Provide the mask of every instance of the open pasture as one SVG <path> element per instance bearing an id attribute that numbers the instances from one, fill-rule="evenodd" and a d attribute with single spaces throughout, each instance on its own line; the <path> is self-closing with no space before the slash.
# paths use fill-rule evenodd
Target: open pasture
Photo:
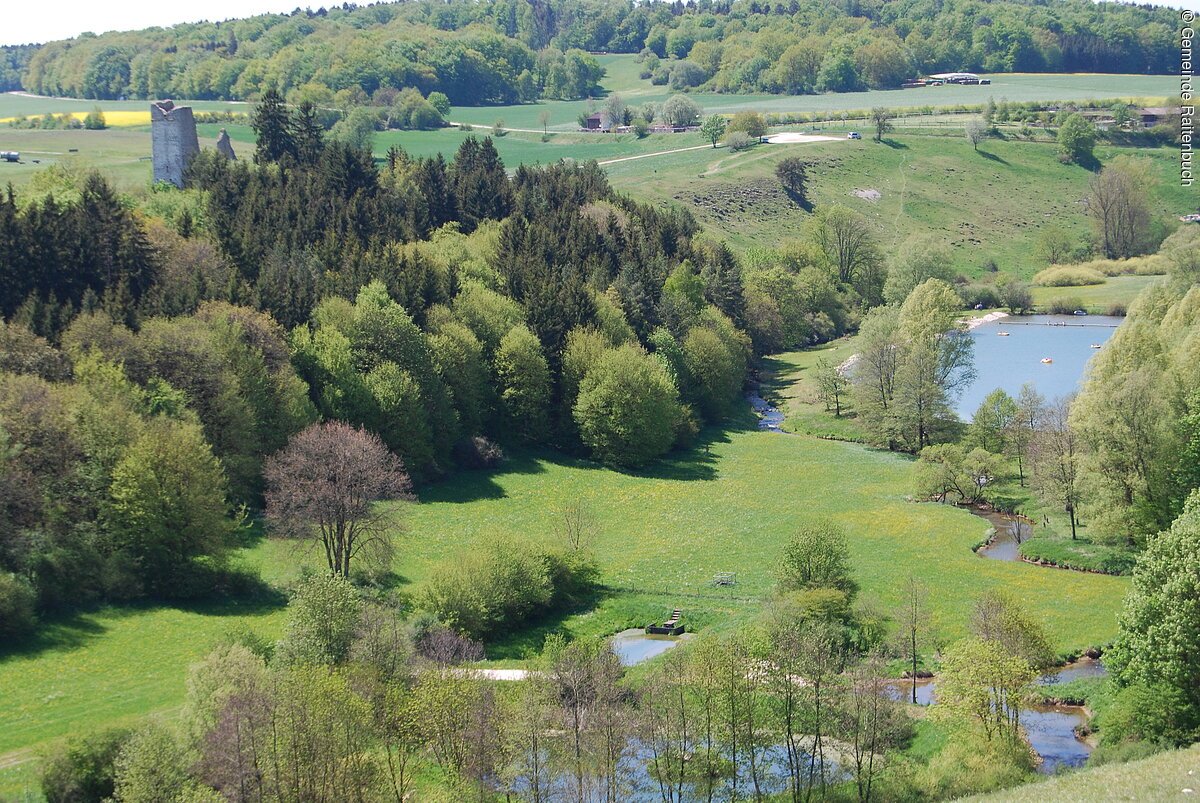
<path id="1" fill-rule="evenodd" d="M 439 567 L 499 536 L 552 543 L 555 521 L 566 504 L 579 500 L 596 518 L 594 546 L 605 588 L 595 607 L 538 623 L 488 647 L 491 658 L 513 660 L 537 651 L 547 631 L 562 630 L 577 635 L 607 634 L 657 618 L 673 606 L 683 608 L 686 622 L 703 630 L 733 627 L 761 614 L 772 590 L 779 556 L 791 533 L 806 519 L 829 518 L 846 528 L 861 596 L 886 612 L 898 606 L 901 586 L 911 574 L 935 590 L 930 601 L 939 630 L 949 638 L 964 634 L 973 599 L 987 588 L 1005 588 L 1022 600 L 1049 631 L 1057 649 L 1077 649 L 1111 640 L 1127 580 L 982 559 L 970 550 L 982 537 L 987 524 L 960 509 L 908 501 L 913 465 L 908 458 L 847 443 L 757 431 L 748 414 L 732 429 L 635 475 L 560 456 L 516 454 L 497 472 L 466 473 L 454 481 L 422 490 L 418 504 L 405 505 L 394 569 L 401 589 L 415 596 Z M 0 758 L 106 723 L 119 724 L 156 711 L 169 711 L 183 700 L 186 669 L 226 633 L 246 628 L 270 638 L 280 635 L 280 608 L 138 608 L 84 614 L 52 627 L 41 641 L 0 661 Z M 319 560 L 279 541 L 263 541 L 243 556 L 272 582 L 284 583 Z M 717 589 L 711 582 L 716 572 L 736 572 L 737 586 Z"/>
<path id="2" fill-rule="evenodd" d="M 840 203 L 867 217 L 885 253 L 891 253 L 911 235 L 926 234 L 952 247 L 956 268 L 969 275 L 982 275 L 990 266 L 1028 278 L 1046 265 L 1038 261 L 1036 243 L 1041 228 L 1051 224 L 1082 240 L 1090 230 L 1084 202 L 1093 173 L 1081 167 L 1060 163 L 1054 143 L 989 139 L 975 152 L 963 136 L 896 135 L 879 144 L 870 139 L 758 146 L 742 152 L 696 150 L 607 166 L 613 186 L 642 199 L 689 206 L 702 225 L 740 249 L 777 246 L 781 240 L 800 236 L 812 214 L 789 200 L 774 175 L 775 165 L 786 156 L 799 156 L 807 162 L 808 196 L 816 208 Z M 1170 148 L 1122 148 L 1099 145 L 1096 156 L 1104 163 L 1120 153 L 1148 159 L 1157 181 L 1153 194 L 1156 215 L 1175 216 L 1196 206 L 1190 189 L 1178 185 L 1178 152 Z"/>
<path id="3" fill-rule="evenodd" d="M 734 113 L 745 109 L 768 113 L 829 113 L 832 118 L 846 112 L 882 106 L 892 109 L 944 108 L 985 104 L 989 97 L 1011 101 L 1100 100 L 1158 101 L 1178 91 L 1178 78 L 1173 76 L 1014 73 L 989 75 L 992 84 L 980 86 L 951 85 L 910 89 L 800 95 L 688 93 L 708 113 Z M 578 127 L 577 117 L 602 101 L 572 101 L 551 101 L 505 106 L 453 107 L 450 119 L 488 127 L 501 118 L 507 126 L 541 130 L 540 114 L 549 111 L 551 129 L 574 130 Z M 599 57 L 609 74 L 602 82 L 606 91 L 618 93 L 628 102 L 636 106 L 649 101 L 660 103 L 673 94 L 667 86 L 657 86 L 637 77 L 639 65 L 631 54 Z"/>

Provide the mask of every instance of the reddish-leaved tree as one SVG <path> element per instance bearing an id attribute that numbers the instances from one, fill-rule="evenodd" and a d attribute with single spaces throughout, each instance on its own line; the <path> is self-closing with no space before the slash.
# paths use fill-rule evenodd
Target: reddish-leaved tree
<path id="1" fill-rule="evenodd" d="M 386 556 L 391 552 L 391 529 L 374 503 L 380 500 L 411 497 L 411 484 L 400 459 L 388 450 L 377 436 L 338 420 L 311 425 L 291 438 L 286 447 L 269 459 L 266 468 L 266 514 L 275 532 L 284 537 L 321 541 L 331 572 L 349 577 L 351 559 L 365 552 Z"/>

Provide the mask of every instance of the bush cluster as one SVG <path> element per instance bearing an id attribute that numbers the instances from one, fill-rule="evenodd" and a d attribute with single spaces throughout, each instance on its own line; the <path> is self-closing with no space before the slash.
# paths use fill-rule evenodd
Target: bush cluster
<path id="1" fill-rule="evenodd" d="M 473 638 L 485 638 L 513 628 L 554 609 L 572 608 L 592 590 L 597 579 L 597 569 L 593 561 L 580 553 L 564 553 L 505 538 L 453 558 L 437 569 L 422 595 L 421 602 L 424 607 L 453 628 Z"/>

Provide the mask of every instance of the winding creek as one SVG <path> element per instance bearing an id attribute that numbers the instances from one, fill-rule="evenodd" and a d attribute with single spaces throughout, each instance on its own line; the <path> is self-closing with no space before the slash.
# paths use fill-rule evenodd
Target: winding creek
<path id="1" fill-rule="evenodd" d="M 1078 768 L 1086 762 L 1094 747 L 1077 735 L 1080 728 L 1088 722 L 1088 716 L 1082 707 L 1061 705 L 1027 705 L 1021 709 L 1021 723 L 1031 747 L 1040 759 L 1039 772 L 1052 775 L 1061 768 Z M 1029 521 L 996 512 L 972 511 L 990 522 L 996 533 L 991 543 L 977 551 L 985 558 L 1019 562 L 1019 544 L 1033 533 Z M 1054 685 L 1085 677 L 1103 677 L 1106 673 L 1102 663 L 1089 659 L 1082 659 L 1040 677 L 1037 682 L 1041 686 Z M 757 415 L 759 430 L 780 432 L 785 415 L 755 392 L 750 392 L 746 397 Z M 917 680 L 917 703 L 922 706 L 936 704 L 936 678 Z M 906 680 L 889 685 L 889 696 L 897 700 L 910 700 L 913 682 Z M 1071 392 L 1080 379 L 1092 349 L 1089 341 L 1087 355 L 1076 361 L 1077 367 L 1070 379 L 1070 387 L 1060 392 Z M 1093 332 L 1090 337 L 1073 337 L 1077 340 L 1106 340 L 1113 330 L 1107 327 L 1095 327 L 1104 331 L 1102 339 Z M 985 330 L 994 324 L 985 324 L 972 331 Z M 1025 380 L 1020 380 L 1013 392 L 1017 392 Z M 1047 393 L 1040 382 L 1039 392 Z M 1063 331 L 1071 327 L 1062 324 Z"/>
<path id="2" fill-rule="evenodd" d="M 1092 745 L 1077 736 L 1078 729 L 1087 724 L 1088 716 L 1082 707 L 1063 705 L 1026 705 L 1020 709 L 1020 720 L 1030 745 L 1040 758 L 1039 772 L 1052 775 L 1061 768 L 1074 768 L 1082 766 L 1087 760 L 1093 749 Z M 1055 670 L 1038 678 L 1037 684 L 1043 687 L 1057 685 L 1082 678 L 1106 676 L 1106 671 L 1101 661 L 1085 658 Z M 936 704 L 936 678 L 917 679 L 916 690 L 917 704 L 924 706 Z M 900 701 L 912 701 L 912 680 L 899 680 L 889 685 L 889 698 Z"/>
<path id="3" fill-rule="evenodd" d="M 1019 550 L 1020 544 L 1032 536 L 1034 528 L 1029 521 L 1019 516 L 1014 516 L 994 511 L 984 511 L 972 509 L 973 514 L 988 521 L 994 533 L 988 544 L 979 548 L 976 553 L 985 558 L 1008 561 L 1021 561 Z"/>

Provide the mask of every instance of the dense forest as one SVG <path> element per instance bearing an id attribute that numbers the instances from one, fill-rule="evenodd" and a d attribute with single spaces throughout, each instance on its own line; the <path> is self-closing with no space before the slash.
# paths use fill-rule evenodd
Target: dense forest
<path id="1" fill-rule="evenodd" d="M 805 0 L 636 4 L 625 0 L 501 0 L 441 2 L 417 1 L 336 8 L 99 35 L 47 43 L 33 53 L 7 50 L 7 73 L 24 67 L 22 87 L 30 92 L 103 99 L 177 97 L 200 99 L 251 99 L 274 86 L 294 103 L 347 106 L 379 101 L 376 94 L 413 86 L 425 95 L 441 91 L 455 104 L 516 103 L 541 97 L 567 99 L 596 95 L 603 70 L 589 52 L 644 53 L 644 77 L 680 89 L 696 87 L 725 92 L 807 93 L 896 87 L 915 74 L 951 70 L 982 71 L 1168 73 L 1179 70 L 1175 14 L 1170 9 L 1077 0 L 1052 3 L 962 1 L 936 5 L 917 0 L 831 4 Z"/>
<path id="2" fill-rule="evenodd" d="M 551 445 L 620 466 L 637 466 L 692 438 L 703 424 L 727 417 L 739 396 L 753 345 L 744 330 L 747 302 L 739 265 L 725 246 L 703 239 L 686 213 L 657 210 L 614 194 L 596 165 L 522 168 L 510 179 L 490 140 L 466 139 L 452 163 L 392 152 L 381 168 L 365 153 L 331 141 L 305 115 L 263 103 L 253 117 L 259 129 L 258 162 L 229 162 L 205 153 L 191 165 L 195 190 L 168 194 L 169 224 L 132 212 L 97 173 L 63 197 L 19 198 L 10 190 L 0 202 L 3 332 L 0 420 L 4 432 L 3 547 L 6 611 L 53 611 L 98 599 L 191 595 L 254 585 L 223 560 L 241 522 L 234 509 L 263 507 L 264 460 L 317 418 L 343 421 L 377 434 L 417 482 L 495 462 L 503 445 Z M 29 625 L 30 617 L 5 614 L 8 629 Z"/>
<path id="3" fill-rule="evenodd" d="M 0 46 L 0 91 L 13 91 L 22 89 L 22 77 L 31 57 L 38 49 L 36 45 Z"/>

